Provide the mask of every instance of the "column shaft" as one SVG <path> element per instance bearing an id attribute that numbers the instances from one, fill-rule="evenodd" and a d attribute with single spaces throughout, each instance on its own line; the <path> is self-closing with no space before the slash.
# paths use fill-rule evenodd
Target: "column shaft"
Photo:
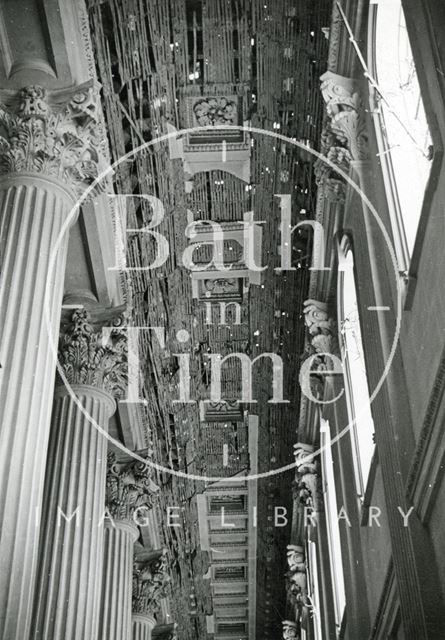
<path id="1" fill-rule="evenodd" d="M 151 640 L 152 636 L 152 632 L 157 622 L 152 617 L 138 614 L 133 614 L 133 631 L 132 640 Z"/>
<path id="2" fill-rule="evenodd" d="M 98 632 L 100 595 L 102 576 L 104 541 L 103 519 L 105 500 L 107 441 L 90 422 L 89 415 L 103 428 L 107 428 L 109 418 L 115 407 L 115 402 L 109 394 L 91 386 L 76 385 L 72 388 L 85 414 L 63 386 L 56 390 L 52 422 L 47 477 L 45 482 L 44 513 L 39 559 L 39 566 L 33 627 L 34 637 L 44 640 L 96 640 Z"/>
<path id="3" fill-rule="evenodd" d="M 132 625 L 132 591 L 133 569 L 133 547 L 138 535 L 138 531 L 136 526 L 124 521 L 114 521 L 114 528 L 108 520 L 105 525 L 104 544 L 104 561 L 101 604 L 100 609 L 99 640 L 130 640 Z"/>
<path id="4" fill-rule="evenodd" d="M 62 237 L 54 263 L 54 268 L 50 268 L 57 241 L 74 200 L 62 184 L 40 175 L 19 174 L 0 178 L 0 236 L 1 240 L 0 319 L 0 488 L 1 555 L 0 562 L 0 640 L 22 640 L 28 636 L 32 605 L 32 595 L 36 570 L 40 511 L 42 499 L 54 385 L 55 360 L 50 349 L 50 341 L 57 346 L 64 279 L 68 234 Z M 49 312 L 45 316 L 45 303 Z"/>

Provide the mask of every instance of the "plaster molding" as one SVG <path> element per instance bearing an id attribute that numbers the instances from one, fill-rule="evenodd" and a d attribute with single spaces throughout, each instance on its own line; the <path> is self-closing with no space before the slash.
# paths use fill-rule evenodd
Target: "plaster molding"
<path id="1" fill-rule="evenodd" d="M 127 357 L 127 340 L 125 335 L 117 329 L 124 326 L 125 318 L 121 313 L 113 320 L 113 326 L 118 330 L 110 332 L 109 340 L 105 340 L 102 331 L 104 323 L 93 324 L 90 313 L 84 309 L 78 309 L 73 312 L 68 326 L 62 328 L 62 332 L 59 344 L 59 362 L 70 385 L 86 385 L 98 388 L 107 392 L 114 397 L 122 397 L 127 389 L 128 376 Z"/>
<path id="2" fill-rule="evenodd" d="M 94 182 L 101 170 L 101 163 L 98 150 L 103 133 L 98 123 L 98 87 L 92 80 L 66 90 L 49 90 L 37 85 L 24 87 L 18 91 L 0 90 L 0 175 L 25 172 L 47 175 L 69 185 L 76 194 L 80 196 L 88 186 Z"/>

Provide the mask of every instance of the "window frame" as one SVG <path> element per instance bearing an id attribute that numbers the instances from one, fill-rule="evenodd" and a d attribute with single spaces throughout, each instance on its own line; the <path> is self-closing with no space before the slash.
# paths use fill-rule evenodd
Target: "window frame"
<path id="1" fill-rule="evenodd" d="M 431 164 L 429 176 L 426 184 L 413 248 L 410 256 L 401 212 L 394 209 L 394 188 L 397 195 L 394 170 L 385 153 L 384 137 L 381 129 L 382 115 L 376 112 L 377 102 L 375 89 L 369 84 L 369 109 L 373 124 L 381 160 L 381 166 L 390 218 L 394 246 L 400 275 L 406 284 L 404 309 L 409 311 L 412 305 L 429 213 L 442 169 L 443 159 L 443 142 L 433 105 L 433 91 L 445 98 L 445 81 L 436 74 L 433 80 L 417 73 L 425 113 L 432 141 L 434 153 Z M 416 38 L 412 38 L 412 17 L 406 13 L 409 2 L 401 0 L 412 53 L 417 72 L 427 66 L 431 68 L 440 69 L 440 57 L 430 17 L 422 0 L 416 0 L 418 13 L 415 19 L 421 22 L 421 27 L 429 37 L 422 39 L 423 52 L 421 56 Z M 379 0 L 371 0 L 368 12 L 367 53 L 367 62 L 371 75 L 376 76 L 376 34 Z"/>
<path id="2" fill-rule="evenodd" d="M 338 337 L 342 364 L 346 404 L 350 428 L 351 444 L 354 472 L 355 492 L 363 506 L 367 491 L 367 487 L 371 479 L 372 461 L 375 457 L 376 447 L 374 443 L 367 476 L 365 481 L 363 474 L 361 461 L 359 439 L 357 430 L 358 422 L 354 404 L 354 394 L 352 382 L 352 376 L 345 346 L 345 340 L 341 330 L 344 314 L 344 293 L 345 289 L 344 282 L 345 270 L 340 267 L 346 262 L 348 254 L 352 252 L 353 264 L 353 275 L 358 311 L 358 321 L 360 328 L 365 369 L 366 371 L 366 360 L 363 342 L 363 335 L 359 310 L 359 302 L 356 267 L 353 246 L 349 236 L 345 234 L 338 245 L 338 268 L 337 305 L 338 329 Z M 369 385 L 366 374 L 367 394 L 370 400 Z M 369 401 L 369 408 L 372 420 L 373 419 L 371 403 Z"/>
<path id="3" fill-rule="evenodd" d="M 338 517 L 338 506 L 332 454 L 332 449 L 331 430 L 329 420 L 323 418 L 321 411 L 319 416 L 320 428 L 320 441 L 323 484 L 324 510 L 325 508 L 327 534 L 329 553 L 329 560 L 331 576 L 337 637 L 340 636 L 342 624 L 346 607 L 346 599 L 343 560 L 343 555 L 341 545 L 341 535 Z M 338 573 L 335 561 L 335 556 L 340 565 L 341 573 L 341 584 L 338 577 Z M 335 505 L 335 513 L 332 513 L 331 506 Z M 331 468 L 331 475 L 328 471 L 328 464 Z M 328 482 L 330 477 L 332 477 L 333 483 Z M 330 453 L 328 457 L 326 452 L 329 448 Z M 333 499 L 332 505 L 330 501 L 330 495 Z M 334 527 L 336 531 L 334 534 Z"/>
<path id="4" fill-rule="evenodd" d="M 384 113 L 379 108 L 378 92 L 370 83 L 369 88 L 369 103 L 374 125 L 386 196 L 390 216 L 396 255 L 401 275 L 408 273 L 416 241 L 414 243 L 412 252 L 410 252 L 407 239 L 406 228 L 400 203 L 398 185 L 387 137 L 385 133 L 387 126 Z M 369 4 L 368 35 L 368 66 L 373 77 L 378 82 L 378 61 L 376 40 L 378 27 L 378 15 L 379 7 L 384 0 L 375 0 Z M 424 206 L 425 196 L 431 174 L 432 163 L 431 163 L 429 175 L 426 182 L 415 236 L 417 237 Z M 421 86 L 422 101 L 431 137 L 433 136 L 430 121 L 423 97 L 423 91 Z M 405 16 L 403 4 L 400 0 L 401 8 Z M 414 53 L 410 42 L 411 52 L 414 60 Z M 417 75 L 417 65 L 415 60 Z"/>
<path id="5" fill-rule="evenodd" d="M 406 239 L 404 228 L 401 237 L 399 226 L 403 219 L 396 216 L 389 197 L 386 198 L 389 210 L 394 246 L 400 275 L 405 284 L 405 292 L 404 309 L 408 311 L 412 308 L 418 273 L 431 206 L 442 171 L 444 148 L 442 136 L 433 105 L 440 95 L 445 103 L 445 79 L 436 72 L 433 77 L 425 77 L 425 73 L 417 73 L 423 102 L 434 151 L 429 177 L 426 185 L 413 248 L 410 256 L 406 243 L 406 252 L 403 243 Z M 440 69 L 442 65 L 430 14 L 423 0 L 415 0 L 415 19 L 410 0 L 401 0 L 413 57 L 417 71 L 427 68 Z M 376 66 L 376 48 L 375 35 L 379 0 L 371 0 L 368 11 L 367 54 L 367 62 L 371 73 L 375 78 Z M 369 85 L 369 110 L 374 125 L 379 151 L 384 150 L 379 139 L 381 132 L 381 122 L 376 113 L 376 91 Z M 383 154 L 381 164 L 386 195 L 395 187 L 394 174 L 388 172 L 387 154 Z M 428 37 L 422 38 L 422 48 L 420 51 L 416 37 L 412 38 L 413 24 L 414 19 L 422 31 Z"/>

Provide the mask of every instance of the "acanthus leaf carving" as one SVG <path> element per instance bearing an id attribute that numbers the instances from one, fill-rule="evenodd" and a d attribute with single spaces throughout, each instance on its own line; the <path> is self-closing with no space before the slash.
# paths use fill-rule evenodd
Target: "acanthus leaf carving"
<path id="1" fill-rule="evenodd" d="M 169 573 L 168 553 L 166 549 L 163 549 L 153 557 L 150 553 L 147 558 L 136 558 L 134 563 L 133 572 L 133 613 L 149 615 L 154 615 L 159 611 L 161 599 L 167 597 L 169 593 L 172 579 Z"/>
<path id="2" fill-rule="evenodd" d="M 128 372 L 127 341 L 125 333 L 121 330 L 126 320 L 125 315 L 121 314 L 113 320 L 114 329 L 109 327 L 109 336 L 106 340 L 102 331 L 103 325 L 96 326 L 92 321 L 90 313 L 85 309 L 78 309 L 73 312 L 70 324 L 62 329 L 59 345 L 58 362 L 69 385 L 87 385 L 99 388 L 118 398 L 124 395 L 128 385 Z M 59 383 L 64 384 L 66 380 L 60 379 Z"/>
<path id="3" fill-rule="evenodd" d="M 357 161 L 367 160 L 369 154 L 365 115 L 361 97 L 356 87 L 356 83 L 353 79 L 344 77 L 329 71 L 321 76 L 321 91 L 326 104 L 326 108 L 329 119 L 329 133 L 334 135 L 336 141 L 321 141 L 325 146 L 327 142 L 329 147 L 336 150 L 330 152 L 335 163 L 341 162 L 340 166 L 344 170 L 349 168 L 350 160 Z M 348 155 L 338 150 L 342 148 L 346 149 L 349 153 Z"/>
<path id="4" fill-rule="evenodd" d="M 58 179 L 71 187 L 76 195 L 81 195 L 84 191 L 99 175 L 101 162 L 98 150 L 103 133 L 97 117 L 98 102 L 99 98 L 97 85 L 91 80 L 68 91 L 50 91 L 38 85 L 24 87 L 18 93 L 4 90 L 0 92 L 0 174 L 27 172 L 39 173 Z"/>
<path id="5" fill-rule="evenodd" d="M 153 481 L 153 469 L 148 458 L 146 464 L 134 458 L 129 461 L 118 461 L 114 452 L 109 451 L 107 461 L 108 465 L 106 485 L 106 501 L 108 510 L 113 520 L 133 521 L 135 514 L 143 508 L 151 509 L 160 489 Z"/>
<path id="6" fill-rule="evenodd" d="M 342 142 L 349 152 L 349 164 L 350 160 L 366 160 L 369 154 L 368 147 L 368 138 L 365 121 L 360 111 L 351 110 L 349 111 L 342 111 L 333 117 L 331 126 L 339 141 Z"/>

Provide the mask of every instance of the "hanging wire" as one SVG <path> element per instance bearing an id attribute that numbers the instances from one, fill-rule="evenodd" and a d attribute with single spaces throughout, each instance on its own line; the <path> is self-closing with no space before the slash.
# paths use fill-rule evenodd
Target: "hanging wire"
<path id="1" fill-rule="evenodd" d="M 389 111 L 394 117 L 422 155 L 428 160 L 431 160 L 427 153 L 418 145 L 417 141 L 403 121 L 393 109 L 390 103 L 383 93 L 374 77 L 371 74 L 353 32 L 345 13 L 339 1 L 337 0 L 336 4 L 349 35 L 349 39 L 357 55 L 364 72 L 364 76 L 368 81 L 369 83 L 378 94 L 380 98 L 385 104 Z"/>

